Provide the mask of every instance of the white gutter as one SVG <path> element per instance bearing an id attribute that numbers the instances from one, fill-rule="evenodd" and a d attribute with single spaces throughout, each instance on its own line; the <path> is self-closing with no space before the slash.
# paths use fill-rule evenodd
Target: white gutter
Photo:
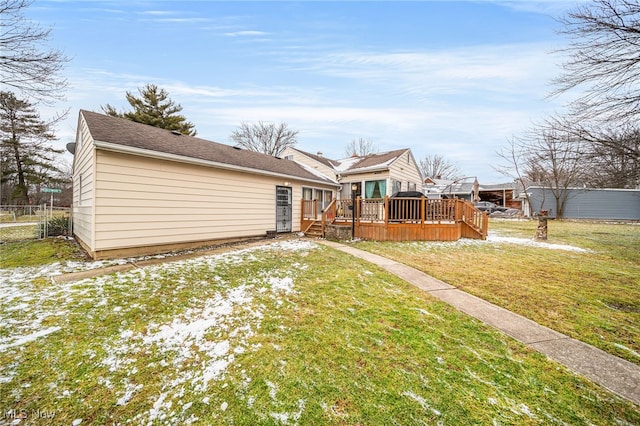
<path id="1" fill-rule="evenodd" d="M 289 179 L 315 183 L 321 183 L 325 185 L 332 185 L 337 187 L 341 186 L 337 182 L 333 181 L 328 182 L 300 177 L 298 176 L 256 169 L 241 166 L 184 156 L 128 146 L 114 143 L 105 142 L 94 140 L 93 143 L 96 149 L 102 149 L 108 151 L 141 156 L 158 159 L 198 165 L 248 173 Z"/>

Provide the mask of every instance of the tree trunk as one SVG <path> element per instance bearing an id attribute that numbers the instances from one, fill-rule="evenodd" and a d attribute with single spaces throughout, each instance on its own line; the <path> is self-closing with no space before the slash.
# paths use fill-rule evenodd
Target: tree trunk
<path id="1" fill-rule="evenodd" d="M 538 225 L 536 231 L 535 238 L 536 240 L 545 241 L 547 240 L 548 226 L 548 217 L 546 211 L 540 211 L 540 215 L 538 217 Z"/>
<path id="2" fill-rule="evenodd" d="M 22 165 L 22 158 L 21 158 L 17 143 L 14 143 L 13 145 L 15 161 L 16 161 L 16 171 L 18 179 L 18 184 L 14 190 L 13 196 L 15 197 L 14 203 L 20 205 L 27 205 L 29 202 L 28 189 L 25 178 L 25 174 Z M 14 135 L 14 142 L 16 141 Z"/>

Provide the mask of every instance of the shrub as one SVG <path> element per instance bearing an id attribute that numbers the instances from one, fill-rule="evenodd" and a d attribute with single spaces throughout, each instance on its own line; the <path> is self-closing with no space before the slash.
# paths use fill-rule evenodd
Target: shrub
<path id="1" fill-rule="evenodd" d="M 46 226 L 46 231 L 45 233 L 44 223 L 40 225 L 41 229 L 40 230 L 41 235 L 47 237 L 56 236 L 69 235 L 69 217 L 65 216 L 55 217 L 47 221 Z"/>

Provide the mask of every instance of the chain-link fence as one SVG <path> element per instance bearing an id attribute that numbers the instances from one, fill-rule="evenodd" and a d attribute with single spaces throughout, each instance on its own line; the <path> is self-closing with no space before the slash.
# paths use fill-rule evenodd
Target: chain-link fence
<path id="1" fill-rule="evenodd" d="M 72 224 L 71 209 L 60 207 L 52 207 L 45 204 L 40 206 L 18 205 L 4 205 L 0 206 L 0 241 L 11 241 L 33 239 L 39 239 L 56 236 L 72 236 Z"/>

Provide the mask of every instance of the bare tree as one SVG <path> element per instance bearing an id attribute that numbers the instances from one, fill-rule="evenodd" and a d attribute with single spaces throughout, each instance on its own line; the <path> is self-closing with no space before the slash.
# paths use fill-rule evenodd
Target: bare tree
<path id="1" fill-rule="evenodd" d="M 517 170 L 519 180 L 524 184 L 539 186 L 549 191 L 554 196 L 556 217 L 561 218 L 564 212 L 564 207 L 569 195 L 569 189 L 575 187 L 582 187 L 586 184 L 589 173 L 589 167 L 585 167 L 585 151 L 589 148 L 585 143 L 563 127 L 558 126 L 556 121 L 548 120 L 534 126 L 524 137 L 511 139 L 511 148 L 499 153 L 503 159 L 512 161 L 513 170 Z"/>
<path id="2" fill-rule="evenodd" d="M 591 187 L 632 188 L 636 186 L 640 180 L 640 128 L 634 123 L 613 123 L 609 126 L 600 123 L 585 121 L 573 114 L 549 116 L 544 123 L 544 128 L 553 128 L 565 135 L 565 139 L 575 144 L 575 150 L 581 161 L 586 174 L 583 176 L 585 184 Z"/>
<path id="3" fill-rule="evenodd" d="M 423 177 L 425 178 L 429 177 L 434 178 L 455 180 L 462 175 L 458 167 L 438 154 L 434 154 L 432 155 L 428 155 L 419 161 L 419 167 Z"/>
<path id="4" fill-rule="evenodd" d="M 288 128 L 287 124 L 283 122 L 278 125 L 260 121 L 257 123 L 251 124 L 244 122 L 236 129 L 232 133 L 230 137 L 237 145 L 246 149 L 253 151 L 271 155 L 277 157 L 281 155 L 286 148 L 295 146 L 297 142 L 297 137 L 298 131 Z"/>
<path id="5" fill-rule="evenodd" d="M 20 91 L 23 95 L 42 101 L 49 101 L 62 98 L 62 91 L 67 87 L 67 82 L 59 74 L 68 58 L 58 50 L 48 49 L 45 45 L 51 34 L 51 29 L 44 29 L 25 18 L 22 11 L 32 4 L 33 0 L 0 0 L 0 64 L 0 76 L 2 84 Z"/>
<path id="6" fill-rule="evenodd" d="M 362 138 L 352 140 L 345 148 L 345 153 L 346 157 L 359 156 L 357 157 L 365 156 L 378 153 L 379 151 L 377 147 L 373 141 L 360 137 Z"/>
<path id="7" fill-rule="evenodd" d="M 526 156 L 525 145 L 518 139 L 514 137 L 508 140 L 508 146 L 500 148 L 497 155 L 506 162 L 493 168 L 498 172 L 513 179 L 518 186 L 517 190 L 521 192 L 524 196 L 530 209 L 532 205 L 526 189 L 531 183 L 531 179 L 524 174 L 524 165 Z M 531 215 L 533 211 L 527 212 Z"/>
<path id="8" fill-rule="evenodd" d="M 578 87 L 584 88 L 584 94 L 571 104 L 572 112 L 584 119 L 596 119 L 601 122 L 637 120 L 640 110 L 640 22 L 640 3 L 636 0 L 594 0 L 589 4 L 580 6 L 560 19 L 565 28 L 561 32 L 569 37 L 570 43 L 568 47 L 560 51 L 570 56 L 563 66 L 564 72 L 554 80 L 557 89 L 554 94 L 562 93 Z"/>

